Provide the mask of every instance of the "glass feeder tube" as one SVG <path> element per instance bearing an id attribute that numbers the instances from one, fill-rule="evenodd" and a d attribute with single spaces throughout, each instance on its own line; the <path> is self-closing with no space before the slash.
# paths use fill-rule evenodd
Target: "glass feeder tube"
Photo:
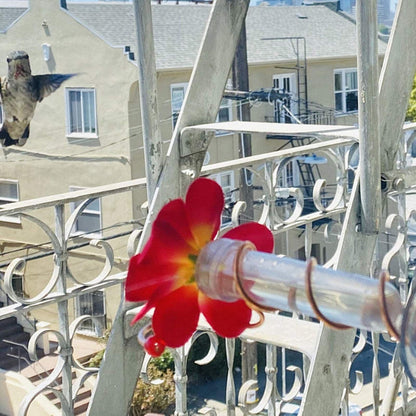
<path id="1" fill-rule="evenodd" d="M 196 278 L 199 289 L 212 298 L 228 302 L 232 302 L 242 298 L 248 299 L 250 303 L 257 305 L 259 309 L 291 311 L 309 316 L 316 316 L 306 294 L 305 262 L 282 256 L 256 251 L 252 243 L 227 239 L 218 239 L 205 246 L 198 257 L 196 268 Z M 379 281 L 366 276 L 328 269 L 317 265 L 312 268 L 310 283 L 314 299 L 319 310 L 329 321 L 339 324 L 371 331 L 380 332 L 387 330 L 379 293 Z M 387 313 L 393 325 L 399 329 L 402 313 L 402 307 L 398 292 L 391 283 L 385 283 L 384 292 Z"/>

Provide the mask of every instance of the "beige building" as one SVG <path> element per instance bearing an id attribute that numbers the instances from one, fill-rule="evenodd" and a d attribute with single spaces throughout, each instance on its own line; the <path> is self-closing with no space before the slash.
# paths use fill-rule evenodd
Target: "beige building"
<path id="1" fill-rule="evenodd" d="M 56 0 L 30 0 L 30 4 L 16 3 L 18 7 L 0 7 L 0 74 L 7 74 L 6 55 L 13 50 L 24 50 L 30 54 L 32 73 L 78 73 L 38 106 L 31 127 L 30 137 L 24 147 L 3 148 L 0 152 L 0 203 L 24 200 L 143 177 L 145 173 L 137 79 L 138 75 L 133 4 L 110 2 L 74 3 Z M 355 25 L 350 17 L 323 6 L 281 7 L 250 7 L 246 23 L 250 90 L 258 94 L 247 94 L 243 101 L 250 101 L 252 120 L 257 121 L 353 124 L 357 122 L 357 86 Z M 156 5 L 152 8 L 156 55 L 160 123 L 163 141 L 167 147 L 182 102 L 210 10 L 210 5 Z M 143 216 L 140 207 L 147 197 L 144 190 L 137 192 L 133 201 L 128 193 L 96 200 L 88 206 L 73 228 L 67 245 L 80 247 L 71 251 L 70 268 L 79 280 L 88 279 L 101 268 L 103 259 L 97 250 L 82 245 L 92 237 L 109 238 L 115 252 L 115 272 L 125 270 L 128 257 L 125 248 L 128 233 L 139 226 Z M 36 258 L 26 263 L 24 278 L 16 274 L 16 284 L 23 292 L 33 294 L 40 290 L 52 267 L 52 256 L 40 256 L 51 252 L 47 236 L 36 226 L 24 218 L 2 218 L 1 228 L 2 271 L 12 258 L 30 256 Z M 73 305 L 74 316 L 88 312 L 107 317 L 109 326 L 119 303 L 120 292 L 116 290 L 87 297 L 84 304 Z M 219 133 L 209 147 L 209 164 L 238 157 L 239 136 Z M 252 141 L 253 153 L 264 153 L 292 144 L 291 139 L 283 140 L 253 134 Z M 297 163 L 291 162 L 283 173 L 281 186 L 299 186 L 303 179 Z M 240 101 L 223 99 L 218 117 L 221 121 L 236 119 Z M 238 175 L 232 171 L 217 176 L 226 191 L 239 190 Z M 302 255 L 302 246 L 297 243 L 296 235 L 289 235 L 290 244 L 282 240 L 281 244 L 293 256 Z M 323 241 L 316 244 L 314 253 L 322 262 L 330 254 Z M 53 212 L 41 209 L 36 215 L 53 228 L 54 224 Z M 54 323 L 56 311 L 52 309 L 40 312 L 37 319 Z M 94 270 L 80 269 L 79 260 L 87 257 L 96 259 Z M 380 61 L 384 55 L 386 43 L 379 41 Z M 279 100 L 274 100 L 273 92 L 281 94 Z M 67 218 L 75 207 L 68 207 Z"/>

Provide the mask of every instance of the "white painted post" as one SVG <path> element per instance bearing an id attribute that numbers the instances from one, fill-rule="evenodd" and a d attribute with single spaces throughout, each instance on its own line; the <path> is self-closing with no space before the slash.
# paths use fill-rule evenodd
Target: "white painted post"
<path id="1" fill-rule="evenodd" d="M 377 35 L 378 31 L 377 16 L 377 0 L 358 0 L 356 9 L 357 25 L 358 55 L 357 61 L 358 73 L 359 94 L 358 101 L 360 142 L 359 140 L 360 160 L 359 167 L 361 180 L 360 187 L 360 192 L 362 208 L 362 232 L 366 234 L 378 233 L 380 227 L 381 211 L 381 181 L 380 158 L 379 121 L 378 92 L 378 60 Z"/>
<path id="2" fill-rule="evenodd" d="M 400 142 L 399 138 L 402 133 L 402 128 L 409 99 L 414 76 L 416 72 L 416 55 L 414 51 L 414 39 L 416 39 L 416 27 L 414 23 L 416 18 L 416 1 L 399 0 L 396 9 L 396 13 L 380 76 L 379 93 L 380 110 L 381 168 L 381 173 L 395 168 L 395 161 Z"/>
<path id="3" fill-rule="evenodd" d="M 162 143 L 159 125 L 159 116 L 157 98 L 157 82 L 152 20 L 150 0 L 133 0 L 137 32 L 138 64 L 140 100 L 144 150 L 147 184 L 147 188 L 148 202 L 152 199 L 162 164 Z"/>
<path id="4" fill-rule="evenodd" d="M 65 347 L 61 349 L 59 354 L 65 362 L 62 371 L 62 392 L 67 403 L 62 403 L 62 410 L 64 415 L 73 413 L 72 390 L 72 349 L 69 331 L 68 300 L 65 299 L 58 302 L 59 330 L 63 337 L 66 343 Z M 55 205 L 55 230 L 57 238 L 60 244 L 61 252 L 56 254 L 56 259 L 55 261 L 59 263 L 59 278 L 57 282 L 57 289 L 59 293 L 66 294 L 66 275 L 66 257 L 67 253 L 66 249 L 65 232 L 65 217 L 64 210 L 65 206 L 63 204 Z"/>
<path id="5" fill-rule="evenodd" d="M 192 171 L 194 175 L 198 176 L 205 154 L 204 133 L 196 134 L 185 148 L 200 147 L 200 152 L 187 152 L 187 159 L 180 150 L 180 132 L 184 127 L 214 121 L 222 98 L 224 87 L 227 81 L 239 36 L 248 8 L 249 0 L 217 0 L 213 6 L 201 47 L 191 78 L 186 97 L 173 134 L 167 157 L 157 184 L 142 238 L 138 248 L 140 250 L 148 236 L 153 219 L 163 204 L 168 200 L 180 196 L 187 184 L 185 172 Z M 122 302 L 114 322 L 103 362 L 101 366 L 95 391 L 88 412 L 88 416 L 115 415 L 123 415 L 127 414 L 139 373 L 139 369 L 145 353 L 131 333 L 125 329 L 129 324 L 125 319 L 126 312 L 133 307 Z M 120 393 L 117 400 L 108 395 L 108 391 L 116 391 Z M 193 178 L 188 177 L 188 182 Z"/>
<path id="6" fill-rule="evenodd" d="M 167 200 L 175 198 L 183 194 L 190 182 L 199 175 L 202 164 L 212 133 L 199 132 L 185 139 L 181 137 L 181 131 L 186 127 L 199 124 L 214 122 L 218 111 L 230 70 L 243 23 L 249 6 L 249 0 L 216 0 L 212 8 L 208 23 L 194 69 L 192 73 L 187 92 L 173 134 L 153 200 L 149 208 L 149 212 L 139 249 L 147 239 L 153 219 L 161 207 Z"/>

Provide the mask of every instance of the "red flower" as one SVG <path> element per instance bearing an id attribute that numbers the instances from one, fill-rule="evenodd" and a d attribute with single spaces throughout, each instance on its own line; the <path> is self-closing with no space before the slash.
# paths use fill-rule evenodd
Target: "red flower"
<path id="1" fill-rule="evenodd" d="M 147 301 L 132 323 L 142 318 L 151 308 L 155 308 L 152 320 L 153 337 L 145 344 L 146 350 L 154 355 L 160 355 L 163 351 L 164 345 L 174 348 L 181 346 L 190 338 L 196 329 L 201 311 L 215 331 L 222 337 L 237 337 L 250 325 L 251 311 L 243 299 L 229 303 L 211 299 L 199 290 L 195 281 L 195 265 L 197 256 L 203 247 L 215 237 L 220 227 L 221 215 L 224 205 L 224 196 L 221 188 L 216 182 L 209 179 L 199 178 L 190 185 L 185 200 L 179 199 L 172 200 L 162 208 L 153 224 L 151 235 L 142 252 L 131 258 L 126 282 L 125 295 L 127 301 Z M 241 225 L 224 234 L 224 238 L 251 241 L 259 251 L 272 252 L 274 243 L 272 233 L 264 226 L 254 222 Z M 158 349 L 151 348 L 157 342 Z"/>

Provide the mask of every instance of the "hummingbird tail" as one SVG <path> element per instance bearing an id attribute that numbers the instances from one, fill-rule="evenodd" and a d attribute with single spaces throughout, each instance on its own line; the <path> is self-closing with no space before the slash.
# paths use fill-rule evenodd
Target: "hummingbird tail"
<path id="1" fill-rule="evenodd" d="M 0 131 L 0 142 L 3 147 L 6 147 L 17 144 L 18 142 L 18 141 L 11 138 L 7 130 L 3 126 Z"/>

